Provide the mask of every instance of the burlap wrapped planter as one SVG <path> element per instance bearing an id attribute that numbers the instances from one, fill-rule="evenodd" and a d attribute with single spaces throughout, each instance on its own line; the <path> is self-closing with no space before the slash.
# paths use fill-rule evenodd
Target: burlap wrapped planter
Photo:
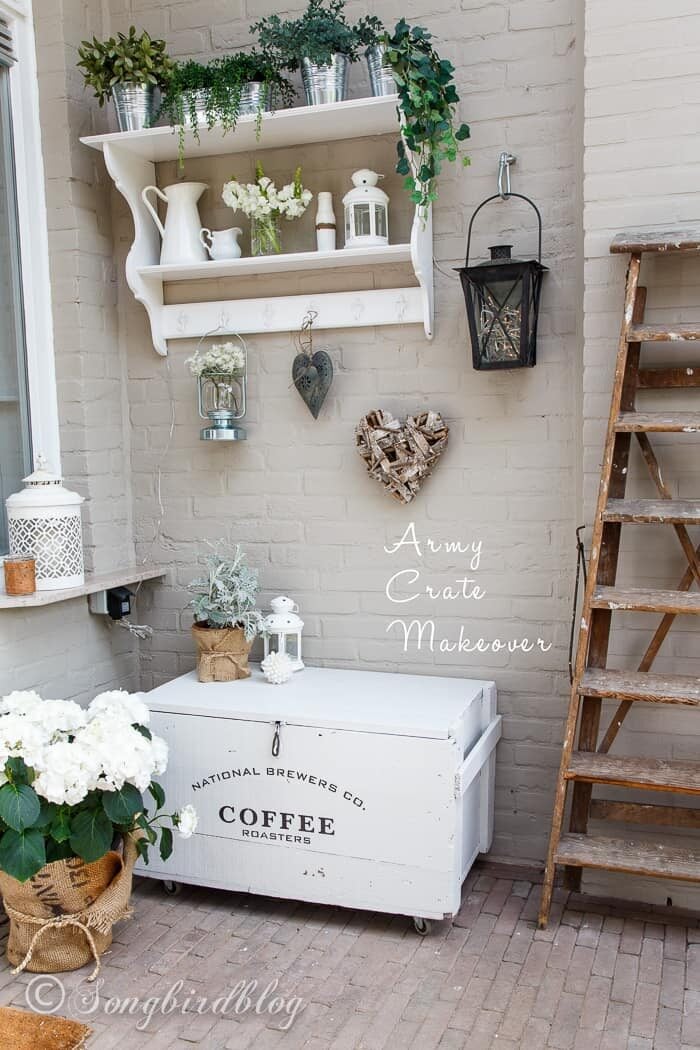
<path id="1" fill-rule="evenodd" d="M 192 630 L 198 653 L 197 669 L 199 682 L 225 682 L 248 678 L 251 673 L 247 663 L 252 643 L 246 641 L 244 631 L 240 628 L 213 628 L 194 624 Z"/>
<path id="2" fill-rule="evenodd" d="M 133 838 L 129 836 L 124 843 L 123 852 L 111 851 L 94 863 L 87 864 L 78 858 L 58 861 L 46 865 L 30 879 L 23 883 L 0 871 L 0 891 L 10 923 L 6 957 L 17 972 L 26 969 L 32 972 L 52 973 L 78 969 L 94 959 L 96 965 L 91 980 L 99 973 L 99 957 L 112 942 L 112 925 L 131 914 L 129 903 L 131 894 L 133 870 L 137 854 Z"/>

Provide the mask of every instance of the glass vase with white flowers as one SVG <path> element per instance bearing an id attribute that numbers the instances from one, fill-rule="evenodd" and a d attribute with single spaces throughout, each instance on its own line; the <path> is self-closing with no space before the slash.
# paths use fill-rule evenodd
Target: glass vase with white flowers
<path id="1" fill-rule="evenodd" d="M 233 179 L 224 184 L 222 194 L 223 201 L 235 211 L 241 211 L 251 219 L 251 255 L 257 256 L 281 253 L 281 241 L 280 220 L 283 217 L 289 220 L 302 217 L 313 197 L 311 191 L 303 187 L 301 179 L 301 167 L 296 168 L 293 181 L 278 189 L 271 179 L 265 174 L 259 161 L 256 165 L 254 183 L 242 183 Z"/>

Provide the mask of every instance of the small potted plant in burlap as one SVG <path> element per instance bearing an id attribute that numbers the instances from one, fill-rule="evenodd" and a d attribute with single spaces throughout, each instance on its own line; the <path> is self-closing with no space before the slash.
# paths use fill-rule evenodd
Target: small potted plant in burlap
<path id="1" fill-rule="evenodd" d="M 197 667 L 199 680 L 203 682 L 227 682 L 250 677 L 248 658 L 253 639 L 262 631 L 263 616 L 254 608 L 259 590 L 258 572 L 246 565 L 246 557 L 239 544 L 230 549 L 221 541 L 203 560 L 207 570 L 207 574 L 194 580 L 188 585 L 188 589 L 194 596 L 188 605 L 193 608 L 195 621 L 192 631 L 198 653 Z"/>
<path id="2" fill-rule="evenodd" d="M 148 730 L 149 710 L 139 697 L 119 690 L 100 694 L 84 709 L 70 700 L 42 700 L 36 692 L 14 692 L 0 700 L 0 889 L 10 923 L 7 956 L 15 971 L 56 972 L 77 969 L 94 958 L 95 966 L 90 981 L 99 973 L 99 957 L 112 942 L 112 924 L 129 915 L 133 866 L 139 854 L 147 863 L 149 846 L 158 843 L 164 860 L 172 851 L 173 835 L 165 820 L 189 838 L 196 826 L 196 815 L 191 805 L 172 815 L 161 812 L 166 800 L 162 787 L 152 778 L 166 770 L 167 745 Z M 152 802 L 146 802 L 141 792 L 148 790 Z"/>

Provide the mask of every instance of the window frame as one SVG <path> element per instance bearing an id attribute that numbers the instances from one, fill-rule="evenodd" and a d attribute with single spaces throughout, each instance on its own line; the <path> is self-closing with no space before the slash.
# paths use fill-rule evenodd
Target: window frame
<path id="1" fill-rule="evenodd" d="M 24 310 L 24 326 L 31 443 L 34 456 L 42 454 L 51 470 L 60 472 L 60 440 L 53 330 L 53 317 L 50 275 L 48 225 L 39 103 L 38 77 L 31 0 L 0 0 L 0 16 L 6 20 L 11 30 L 16 61 L 9 68 L 9 78 L 14 151 L 15 185 L 20 252 L 21 282 Z"/>

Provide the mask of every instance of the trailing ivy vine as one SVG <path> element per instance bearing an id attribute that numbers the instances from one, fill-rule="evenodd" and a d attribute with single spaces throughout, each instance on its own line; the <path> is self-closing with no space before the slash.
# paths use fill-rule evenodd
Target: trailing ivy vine
<path id="1" fill-rule="evenodd" d="M 386 49 L 386 61 L 390 64 L 397 87 L 402 125 L 402 136 L 397 145 L 398 159 L 396 171 L 405 177 L 404 185 L 416 205 L 423 210 L 437 198 L 436 180 L 445 162 L 461 161 L 464 166 L 469 165 L 469 157 L 460 154 L 460 143 L 470 137 L 469 125 L 456 122 L 456 108 L 459 98 L 453 81 L 454 67 L 450 61 L 440 57 L 431 42 L 432 36 L 424 27 L 410 25 L 402 18 L 391 32 L 378 39 Z"/>

